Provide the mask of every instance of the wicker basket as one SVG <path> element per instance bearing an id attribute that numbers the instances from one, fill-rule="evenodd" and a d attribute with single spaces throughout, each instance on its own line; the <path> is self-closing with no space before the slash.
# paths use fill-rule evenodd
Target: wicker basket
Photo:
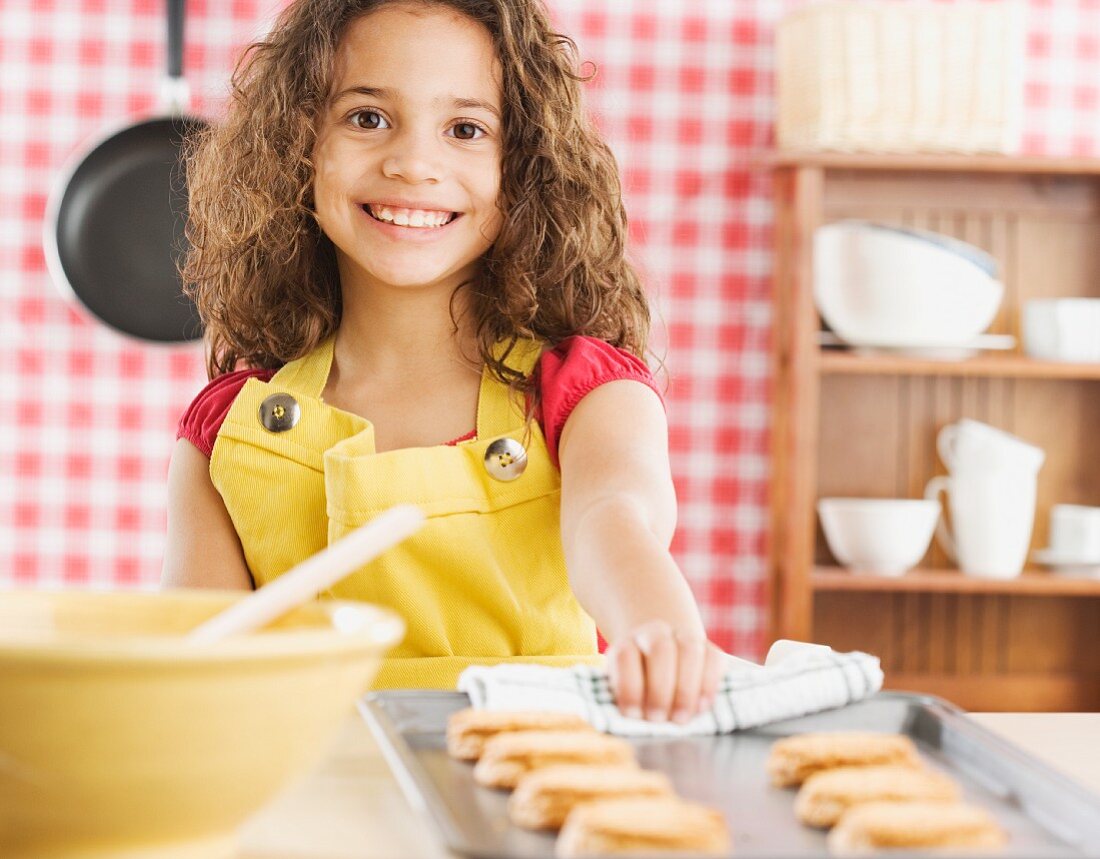
<path id="1" fill-rule="evenodd" d="M 786 149 L 897 152 L 1015 152 L 1019 149 L 1022 107 L 1024 43 L 1024 9 L 1017 1 L 972 3 L 830 2 L 805 6 L 783 18 L 777 27 L 778 145 Z"/>

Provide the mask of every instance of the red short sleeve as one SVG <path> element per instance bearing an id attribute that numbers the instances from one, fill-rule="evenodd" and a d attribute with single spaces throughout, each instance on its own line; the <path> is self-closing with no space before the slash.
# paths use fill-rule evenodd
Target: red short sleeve
<path id="1" fill-rule="evenodd" d="M 638 381 L 650 387 L 665 402 L 651 371 L 644 361 L 630 353 L 596 338 L 584 336 L 574 336 L 564 340 L 553 349 L 544 353 L 539 362 L 541 409 L 539 417 L 552 462 L 558 467 L 558 444 L 561 432 L 572 411 L 585 395 L 606 382 L 628 379 Z"/>
<path id="2" fill-rule="evenodd" d="M 212 381 L 196 396 L 180 420 L 176 438 L 186 438 L 209 458 L 221 426 L 236 397 L 249 378 L 258 378 L 266 382 L 275 374 L 274 370 L 247 369 L 223 374 Z"/>

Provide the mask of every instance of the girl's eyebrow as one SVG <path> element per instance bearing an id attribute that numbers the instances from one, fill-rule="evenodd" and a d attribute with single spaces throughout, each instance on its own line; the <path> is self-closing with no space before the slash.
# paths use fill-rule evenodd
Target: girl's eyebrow
<path id="1" fill-rule="evenodd" d="M 399 97 L 394 90 L 387 88 L 357 86 L 343 90 L 333 98 L 333 105 L 351 95 L 358 95 L 375 98 L 382 98 L 399 101 Z M 500 120 L 500 111 L 492 104 L 484 100 L 451 96 L 451 105 L 460 108 L 482 108 Z M 437 98 L 434 103 L 438 104 L 445 99 Z"/>

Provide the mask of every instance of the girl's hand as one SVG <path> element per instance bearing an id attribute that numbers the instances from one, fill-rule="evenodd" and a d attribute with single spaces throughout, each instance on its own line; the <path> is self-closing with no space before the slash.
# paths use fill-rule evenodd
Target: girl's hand
<path id="1" fill-rule="evenodd" d="M 628 718 L 644 718 L 658 722 L 670 720 L 682 724 L 712 707 L 724 666 L 725 654 L 701 632 L 677 630 L 665 621 L 655 620 L 638 626 L 622 639 L 609 644 L 605 654 L 612 691 L 620 711 Z"/>

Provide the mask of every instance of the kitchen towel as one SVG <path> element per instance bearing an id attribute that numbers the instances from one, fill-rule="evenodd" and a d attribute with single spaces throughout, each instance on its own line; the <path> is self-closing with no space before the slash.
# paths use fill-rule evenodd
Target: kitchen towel
<path id="1" fill-rule="evenodd" d="M 883 675 L 878 658 L 859 651 L 839 653 L 823 645 L 781 640 L 774 642 L 763 665 L 728 656 L 730 666 L 722 680 L 712 708 L 684 724 L 652 722 L 623 716 L 614 702 L 605 668 L 585 664 L 562 668 L 525 664 L 504 664 L 468 667 L 459 677 L 457 689 L 468 694 L 472 707 L 494 710 L 542 710 L 578 714 L 600 731 L 623 736 L 696 736 L 731 732 L 843 706 L 874 694 L 882 687 Z"/>

